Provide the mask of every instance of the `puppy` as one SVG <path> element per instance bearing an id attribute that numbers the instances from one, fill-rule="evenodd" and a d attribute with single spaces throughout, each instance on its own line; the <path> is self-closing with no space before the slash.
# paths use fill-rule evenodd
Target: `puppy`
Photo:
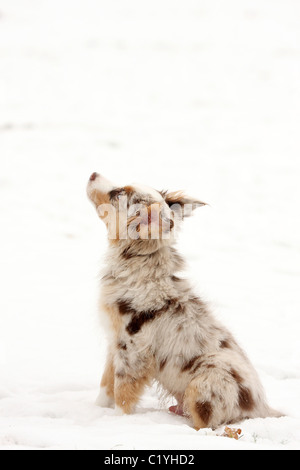
<path id="1" fill-rule="evenodd" d="M 184 219 L 205 203 L 185 196 L 180 192 L 159 192 L 153 189 L 138 185 L 118 187 L 97 173 L 93 173 L 88 183 L 87 192 L 108 230 L 109 246 L 106 261 L 106 268 L 101 281 L 101 311 L 105 312 L 110 333 L 110 340 L 106 363 L 97 404 L 105 407 L 114 405 L 118 413 L 132 413 L 146 386 L 156 380 L 165 392 L 176 398 L 178 405 L 169 409 L 173 412 L 190 417 L 195 429 L 214 428 L 248 418 L 282 416 L 268 406 L 260 380 L 252 365 L 229 331 L 214 318 L 208 307 L 192 290 L 188 282 L 177 274 L 184 268 L 184 261 L 174 248 L 176 231 Z"/>

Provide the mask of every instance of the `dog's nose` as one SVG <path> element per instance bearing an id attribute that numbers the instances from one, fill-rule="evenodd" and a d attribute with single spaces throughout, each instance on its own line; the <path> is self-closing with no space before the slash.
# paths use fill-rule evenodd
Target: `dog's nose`
<path id="1" fill-rule="evenodd" d="M 90 177 L 90 181 L 93 181 L 99 176 L 97 172 L 94 172 Z"/>

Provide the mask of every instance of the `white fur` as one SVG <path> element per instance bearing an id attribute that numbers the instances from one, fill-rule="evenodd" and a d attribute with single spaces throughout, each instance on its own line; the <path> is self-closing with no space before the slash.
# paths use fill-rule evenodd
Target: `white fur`
<path id="1" fill-rule="evenodd" d="M 113 407 L 114 403 L 114 400 L 107 395 L 105 387 L 100 387 L 99 395 L 98 396 L 96 400 L 95 404 L 100 407 L 110 408 Z"/>

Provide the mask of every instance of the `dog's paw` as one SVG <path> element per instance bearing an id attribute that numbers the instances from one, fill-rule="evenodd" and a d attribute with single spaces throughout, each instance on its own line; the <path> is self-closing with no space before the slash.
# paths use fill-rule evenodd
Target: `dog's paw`
<path id="1" fill-rule="evenodd" d="M 96 400 L 95 404 L 100 407 L 109 408 L 113 407 L 114 403 L 114 400 L 110 397 L 108 396 L 104 387 L 101 387 L 100 390 L 99 394 Z"/>
<path id="2" fill-rule="evenodd" d="M 116 405 L 115 406 L 115 415 L 118 416 L 124 416 L 125 414 L 122 408 Z"/>

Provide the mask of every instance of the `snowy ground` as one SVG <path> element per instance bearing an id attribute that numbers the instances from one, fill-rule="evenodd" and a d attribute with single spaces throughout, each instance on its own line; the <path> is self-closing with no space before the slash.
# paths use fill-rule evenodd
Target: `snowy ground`
<path id="1" fill-rule="evenodd" d="M 299 26 L 300 4 L 298 0 L 152 0 L 0 0 L 0 213 L 1 217 L 0 272 L 0 449 L 262 449 L 300 449 L 300 364 L 299 345 L 300 225 L 299 221 L 300 181 L 300 31 Z M 135 415 L 125 417 L 114 416 L 114 411 L 94 406 L 105 353 L 105 338 L 97 320 L 97 276 L 106 244 L 105 231 L 85 195 L 86 180 L 95 169 L 119 183 L 142 182 L 160 189 L 186 189 L 211 204 L 188 221 L 179 241 L 180 250 L 186 257 L 196 290 L 212 303 L 219 318 L 233 331 L 258 369 L 271 405 L 287 415 L 281 419 L 251 420 L 240 424 L 244 437 L 237 442 L 217 436 L 222 430 L 195 432 L 184 418 L 170 415 L 158 400 L 154 389 L 148 390 Z"/>

